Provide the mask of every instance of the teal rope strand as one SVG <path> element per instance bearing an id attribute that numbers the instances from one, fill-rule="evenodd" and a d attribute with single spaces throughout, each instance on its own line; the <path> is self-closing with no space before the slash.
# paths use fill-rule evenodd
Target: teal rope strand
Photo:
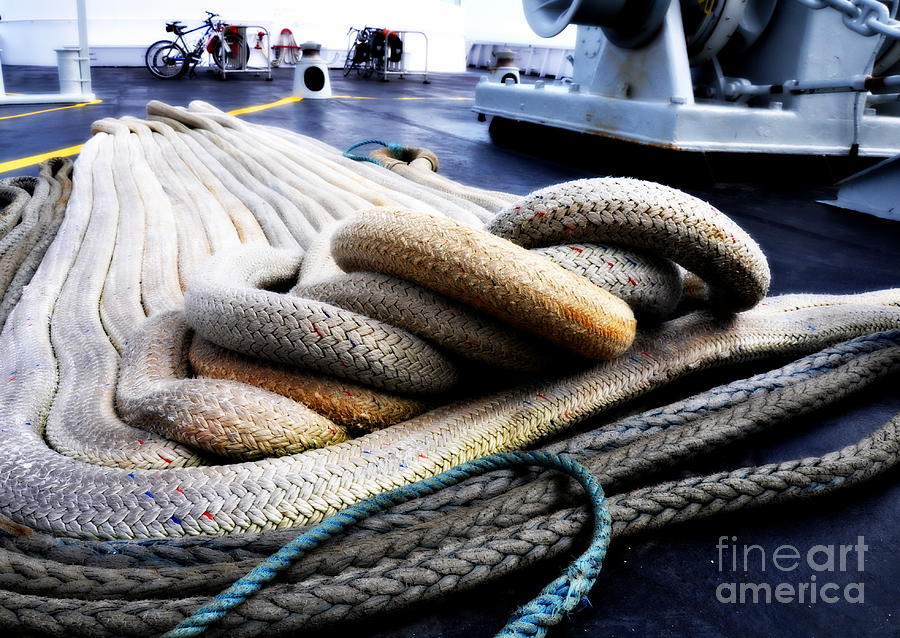
<path id="1" fill-rule="evenodd" d="M 472 477 L 496 470 L 519 466 L 541 466 L 567 473 L 580 483 L 590 498 L 594 516 L 594 530 L 589 548 L 571 564 L 561 576 L 545 587 L 535 599 L 515 612 L 497 637 L 507 638 L 544 637 L 549 628 L 558 623 L 566 613 L 573 610 L 586 596 L 600 572 L 611 534 L 611 518 L 602 487 L 586 467 L 564 456 L 539 451 L 499 453 L 463 464 L 434 477 L 392 490 L 360 502 L 332 516 L 295 538 L 166 634 L 162 638 L 185 638 L 199 635 L 270 582 L 282 571 L 327 540 L 375 514 L 400 504 L 428 495 Z"/>
<path id="2" fill-rule="evenodd" d="M 381 166 L 379 162 L 365 155 L 353 154 L 350 152 L 362 146 L 372 144 L 376 144 L 395 150 L 401 149 L 403 147 L 396 144 L 385 142 L 381 140 L 373 138 L 370 138 L 353 144 L 343 151 L 343 156 L 356 161 L 367 161 L 375 164 Z"/>

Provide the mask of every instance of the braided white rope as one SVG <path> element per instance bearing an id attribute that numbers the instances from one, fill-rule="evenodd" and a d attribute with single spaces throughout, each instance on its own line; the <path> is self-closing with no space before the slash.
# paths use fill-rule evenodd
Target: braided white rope
<path id="1" fill-rule="evenodd" d="M 174 282 L 190 276 L 213 242 L 221 244 L 225 253 L 236 250 L 248 227 L 224 197 L 208 197 L 201 212 L 174 207 L 158 223 L 147 214 L 155 196 L 187 203 L 192 193 L 228 188 L 232 178 L 258 197 L 253 206 L 274 216 L 262 227 L 268 239 L 279 218 L 287 229 L 293 213 L 275 194 L 279 182 L 271 167 L 289 157 L 287 152 L 266 150 L 245 164 L 237 162 L 217 125 L 229 118 L 202 110 L 170 112 L 165 116 L 189 130 L 160 119 L 170 134 L 130 121 L 127 131 L 111 125 L 87 143 L 78 162 L 72 202 L 57 237 L 0 338 L 0 353 L 14 380 L 0 386 L 0 478 L 0 512 L 14 522 L 52 533 L 87 538 L 148 538 L 263 530 L 311 523 L 361 498 L 439 471 L 486 452 L 520 447 L 696 368 L 773 353 L 797 354 L 857 335 L 896 326 L 900 320 L 900 290 L 852 298 L 822 297 L 778 299 L 729 319 L 696 314 L 671 321 L 641 335 L 626 355 L 555 379 L 434 410 L 390 428 L 322 449 L 252 462 L 195 467 L 203 460 L 190 449 L 122 423 L 114 409 L 115 378 L 121 361 L 114 341 L 126 350 L 145 323 L 140 316 L 175 303 L 178 293 Z M 377 167 L 349 166 L 308 140 L 292 149 L 291 154 L 320 153 L 349 179 L 377 173 L 384 188 L 401 189 L 402 178 Z M 219 166 L 201 174 L 184 169 L 170 194 L 161 180 L 186 161 L 188 151 L 217 159 Z M 124 229 L 128 213 L 118 198 L 120 182 L 132 205 L 144 206 L 143 234 Z M 310 170 L 294 188 L 338 189 Z M 181 237 L 177 253 L 161 246 L 165 223 Z M 123 292 L 122 308 L 102 307 L 105 287 Z M 247 130 L 271 135 L 268 130 L 232 125 L 229 140 L 248 142 Z M 163 381 L 201 387 L 205 380 L 179 379 L 177 368 Z M 161 265 L 161 278 L 142 278 L 147 262 Z M 145 263 L 137 269 L 124 264 L 129 256 Z M 309 238 L 288 230 L 300 247 Z M 406 197 L 414 197 L 426 187 L 416 184 Z M 470 210 L 464 197 L 459 197 L 458 211 Z M 212 188 L 202 181 L 212 174 L 218 180 Z M 231 191 L 255 215 L 250 201 Z M 284 135 L 282 145 L 291 145 L 297 136 Z M 157 237 L 138 246 L 138 236 Z M 248 387 L 245 400 L 258 396 Z M 138 283 L 140 296 L 128 289 Z"/>

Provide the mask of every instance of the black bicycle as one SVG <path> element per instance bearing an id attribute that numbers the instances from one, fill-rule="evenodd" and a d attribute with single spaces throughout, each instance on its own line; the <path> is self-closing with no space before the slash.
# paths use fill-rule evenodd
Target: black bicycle
<path id="1" fill-rule="evenodd" d="M 398 33 L 387 29 L 364 27 L 363 29 L 351 28 L 347 34 L 355 33 L 344 64 L 344 77 L 348 76 L 354 69 L 360 78 L 369 78 L 377 72 L 385 79 L 386 64 L 399 63 L 402 55 L 402 42 Z"/>
<path id="2" fill-rule="evenodd" d="M 218 14 L 206 11 L 207 16 L 202 25 L 193 29 L 187 29 L 180 21 L 166 22 L 166 31 L 175 34 L 176 40 L 160 40 L 149 46 L 145 54 L 145 65 L 152 75 L 160 79 L 175 79 L 183 77 L 187 73 L 192 71 L 201 60 L 204 50 L 211 54 L 214 64 L 220 69 L 228 70 L 242 68 L 249 57 L 249 46 L 236 28 L 229 27 L 220 21 L 214 21 Z M 183 37 L 205 28 L 205 30 L 194 46 L 190 47 Z"/>
<path id="3" fill-rule="evenodd" d="M 362 29 L 352 28 L 347 33 L 355 33 L 352 45 L 349 47 L 344 66 L 344 76 L 346 77 L 355 69 L 358 76 L 368 78 L 374 73 L 375 68 L 372 57 L 372 34 L 375 30 L 368 27 Z"/>

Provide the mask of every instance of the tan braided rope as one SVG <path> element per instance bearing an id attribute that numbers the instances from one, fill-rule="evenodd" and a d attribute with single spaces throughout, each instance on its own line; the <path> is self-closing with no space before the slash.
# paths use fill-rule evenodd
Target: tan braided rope
<path id="1" fill-rule="evenodd" d="M 551 367 L 559 352 L 472 308 L 454 301 L 430 289 L 390 275 L 366 271 L 343 274 L 306 285 L 302 280 L 290 290 L 292 294 L 325 302 L 396 325 L 465 358 L 504 368 L 535 371 Z"/>
<path id="2" fill-rule="evenodd" d="M 332 241 L 332 253 L 340 267 L 346 271 L 369 270 L 406 278 L 475 307 L 522 329 L 537 334 L 586 357 L 604 359 L 621 355 L 632 342 L 636 325 L 632 311 L 622 300 L 543 258 L 495 236 L 446 219 L 405 210 L 391 209 L 373 209 L 360 213 L 337 230 Z"/>
<path id="3" fill-rule="evenodd" d="M 77 167 L 72 203 L 58 237 L 36 275 L 40 285 L 31 287 L 15 309 L 0 350 L 22 375 L 0 389 L 0 400 L 10 424 L 0 451 L 0 510 L 16 522 L 60 534 L 81 537 L 126 538 L 260 530 L 309 523 L 366 495 L 425 476 L 477 455 L 527 444 L 679 375 L 701 367 L 775 353 L 801 353 L 850 336 L 897 325 L 896 291 L 846 302 L 839 298 L 810 298 L 788 312 L 777 307 L 752 310 L 732 320 L 698 314 L 676 320 L 642 336 L 628 355 L 564 377 L 441 408 L 360 438 L 301 454 L 247 463 L 190 467 L 204 460 L 188 449 L 123 424 L 115 412 L 113 399 L 120 356 L 143 327 L 149 299 L 162 306 L 175 300 L 178 291 L 170 289 L 177 273 L 190 279 L 212 243 L 221 243 L 224 255 L 237 251 L 242 235 L 225 196 L 206 198 L 203 210 L 183 211 L 198 189 L 228 188 L 223 178 L 209 188 L 194 171 L 184 170 L 168 191 L 143 184 L 138 177 L 172 177 L 179 153 L 150 155 L 153 148 L 195 153 L 220 149 L 223 166 L 210 174 L 227 170 L 272 207 L 281 172 L 269 168 L 294 163 L 316 143 L 285 150 L 294 137 L 286 136 L 274 150 L 264 146 L 243 164 L 237 157 L 250 140 L 248 125 L 223 125 L 229 118 L 199 110 L 160 109 L 159 124 L 186 141 L 181 147 L 147 125 L 104 126 L 86 146 Z M 154 192 L 181 203 L 170 207 L 176 232 L 183 238 L 174 265 L 152 251 L 132 228 L 122 230 L 125 211 L 118 197 L 120 181 L 129 203 L 144 206 Z M 165 267 L 169 290 L 162 296 L 127 265 L 129 256 L 139 262 L 150 260 Z M 381 170 L 380 189 L 398 187 L 397 176 L 374 166 L 359 168 L 323 153 L 344 179 L 362 178 Z M 295 173 L 293 189 L 312 193 L 340 188 L 308 167 Z M 105 286 L 123 292 L 122 309 L 102 306 Z M 334 210 L 353 197 L 334 195 L 329 200 Z M 457 211 L 469 211 L 471 203 L 460 196 Z M 46 473 L 37 486 L 33 472 L 38 466 Z M 188 239 L 202 232 L 205 241 L 191 245 Z M 148 229 L 151 215 L 143 214 L 141 226 Z M 308 239 L 294 235 L 300 247 Z M 179 132 L 177 122 L 193 131 Z M 140 285 L 137 298 L 129 288 Z"/>
<path id="4" fill-rule="evenodd" d="M 814 305 L 788 311 L 752 311 L 725 323 L 698 315 L 671 322 L 653 341 L 655 348 L 601 364 L 597 368 L 560 382 L 492 397 L 452 409 L 446 408 L 349 442 L 299 455 L 249 464 L 148 473 L 110 469 L 85 475 L 57 454 L 47 457 L 38 438 L 32 452 L 18 445 L 19 459 L 28 459 L 35 453 L 52 465 L 54 480 L 41 486 L 40 494 L 19 494 L 3 509 L 16 521 L 60 534 L 111 536 L 181 535 L 191 529 L 210 533 L 271 528 L 278 525 L 311 522 L 374 489 L 380 490 L 484 453 L 483 443 L 500 437 L 510 448 L 526 443 L 519 436 L 529 422 L 539 425 L 540 433 L 548 433 L 664 382 L 680 373 L 729 359 L 743 359 L 771 352 L 800 352 L 841 338 L 898 324 L 900 308 L 862 305 L 824 305 L 827 299 L 814 299 Z M 330 468 L 329 475 L 354 486 L 352 493 L 335 492 L 320 501 L 316 494 L 328 495 L 328 482 L 313 477 L 321 463 Z M 88 517 L 102 513 L 109 497 L 130 505 L 117 510 L 124 520 L 103 515 L 103 522 L 85 525 Z M 444 432 L 472 443 L 445 447 L 434 440 L 424 443 L 430 432 Z M 222 507 L 231 489 L 239 489 L 241 509 L 230 511 Z M 15 494 L 23 479 L 12 467 L 3 492 Z M 262 505 L 274 499 L 281 504 L 277 513 Z M 342 456 L 348 462 L 338 471 Z M 256 480 L 257 468 L 266 470 Z M 75 506 L 71 517 L 64 512 Z M 16 430 L 27 434 L 27 427 Z"/>
<path id="5" fill-rule="evenodd" d="M 410 418 L 424 412 L 428 406 L 423 401 L 378 391 L 369 387 L 323 376 L 301 372 L 295 368 L 274 364 L 242 355 L 215 345 L 194 335 L 189 352 L 190 364 L 197 376 L 233 380 L 277 393 L 309 407 L 316 412 L 343 426 L 367 430 L 379 429 Z"/>

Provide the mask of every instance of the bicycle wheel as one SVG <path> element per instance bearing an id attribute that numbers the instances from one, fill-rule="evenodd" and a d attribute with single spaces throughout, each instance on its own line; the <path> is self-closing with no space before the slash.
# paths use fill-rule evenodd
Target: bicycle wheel
<path id="1" fill-rule="evenodd" d="M 352 71 L 354 67 L 355 59 L 356 45 L 355 45 L 349 49 L 345 61 L 343 69 L 343 74 L 346 78 Z"/>
<path id="2" fill-rule="evenodd" d="M 145 54 L 145 63 L 146 67 L 154 77 L 161 79 L 176 79 L 182 77 L 187 70 L 187 54 L 177 43 L 167 40 L 160 40 L 149 46 Z"/>

